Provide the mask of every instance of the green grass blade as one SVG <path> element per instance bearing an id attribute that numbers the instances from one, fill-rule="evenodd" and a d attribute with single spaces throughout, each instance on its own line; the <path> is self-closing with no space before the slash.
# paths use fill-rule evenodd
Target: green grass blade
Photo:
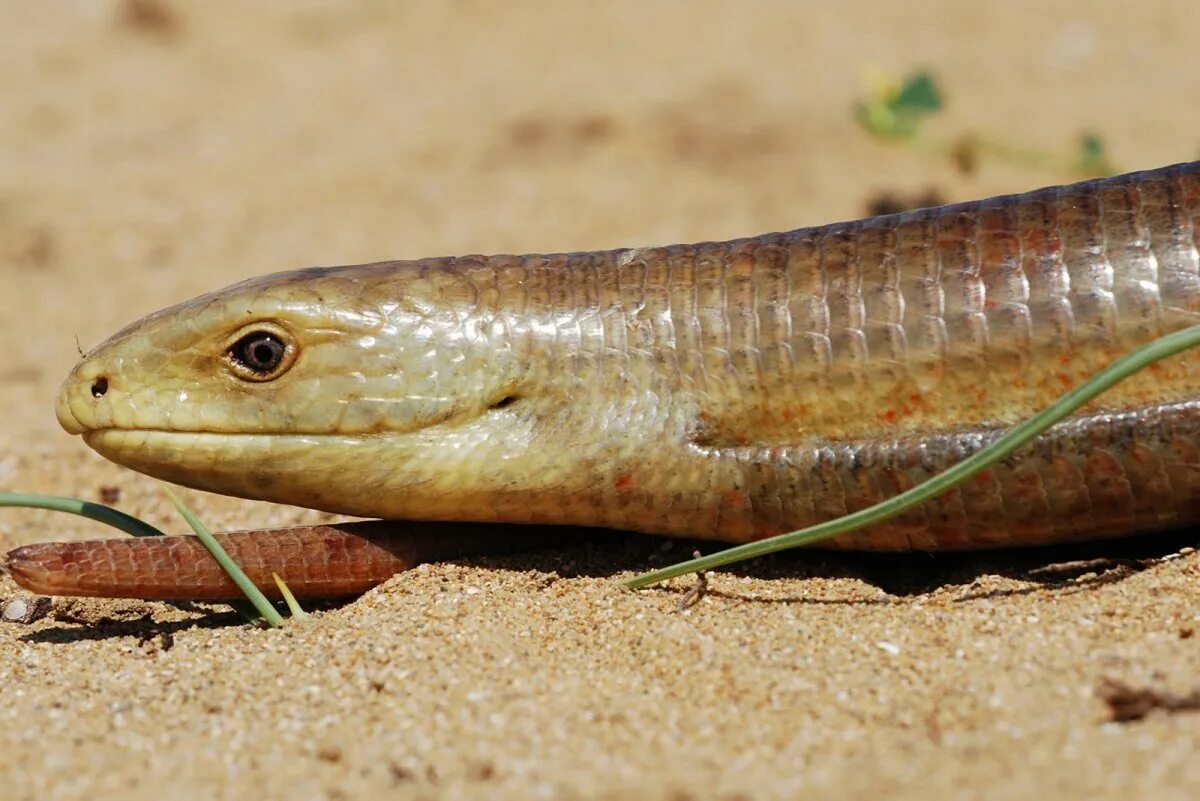
<path id="1" fill-rule="evenodd" d="M 135 537 L 165 536 L 164 532 L 141 520 L 111 507 L 78 499 L 29 493 L 0 493 L 0 507 L 27 508 L 40 509 L 73 514 L 104 523 Z M 256 624 L 261 620 L 254 606 L 244 601 L 235 601 L 230 604 L 249 622 Z"/>
<path id="2" fill-rule="evenodd" d="M 0 507 L 12 507 L 33 508 L 70 513 L 107 524 L 135 537 L 164 536 L 163 532 L 147 523 L 111 507 L 78 499 L 27 493 L 0 493 Z"/>
<path id="3" fill-rule="evenodd" d="M 273 572 L 272 575 L 275 582 L 280 591 L 292 617 L 295 618 L 307 618 L 308 614 L 302 608 L 286 583 L 277 573 Z"/>
<path id="4" fill-rule="evenodd" d="M 253 606 L 258 613 L 272 627 L 282 626 L 284 620 L 280 614 L 213 536 L 204 525 L 182 502 L 170 489 L 165 489 L 169 498 L 200 540 Z"/>
<path id="5" fill-rule="evenodd" d="M 1117 383 L 1150 364 L 1200 344 L 1200 325 L 1164 336 L 1118 360 L 1080 386 L 1066 393 L 1046 409 L 1010 430 L 990 445 L 951 468 L 921 484 L 888 500 L 846 516 L 797 531 L 750 543 L 639 575 L 623 582 L 627 587 L 640 588 L 677 576 L 703 571 L 784 550 L 808 545 L 885 520 L 929 500 L 962 483 L 978 472 L 1001 460 Z"/>

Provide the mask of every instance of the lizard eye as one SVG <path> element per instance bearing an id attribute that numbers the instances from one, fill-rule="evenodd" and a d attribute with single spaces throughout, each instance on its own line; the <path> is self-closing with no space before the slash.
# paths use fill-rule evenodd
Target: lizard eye
<path id="1" fill-rule="evenodd" d="M 273 328 L 255 328 L 244 334 L 230 345 L 227 352 L 227 360 L 237 377 L 252 381 L 269 381 L 283 374 L 294 360 L 295 348 L 289 344 L 284 333 Z"/>

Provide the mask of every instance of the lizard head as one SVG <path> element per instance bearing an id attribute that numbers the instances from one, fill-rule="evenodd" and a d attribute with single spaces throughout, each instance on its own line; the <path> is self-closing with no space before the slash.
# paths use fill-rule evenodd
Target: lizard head
<path id="1" fill-rule="evenodd" d="M 509 337 L 491 335 L 504 322 L 476 288 L 469 269 L 446 270 L 429 261 L 293 271 L 253 279 L 152 314 L 116 334 L 84 357 L 62 385 L 56 411 L 61 425 L 108 459 L 153 476 L 207 490 L 367 516 L 422 513 L 414 495 L 436 500 L 441 483 L 478 480 L 456 475 L 453 463 L 472 449 L 520 448 L 528 416 L 509 406 L 521 384 Z"/>

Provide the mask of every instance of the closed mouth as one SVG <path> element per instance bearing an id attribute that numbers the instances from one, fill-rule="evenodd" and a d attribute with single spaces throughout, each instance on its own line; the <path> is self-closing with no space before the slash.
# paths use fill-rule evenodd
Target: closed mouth
<path id="1" fill-rule="evenodd" d="M 305 440 L 316 439 L 338 439 L 358 441 L 385 437 L 398 432 L 353 433 L 277 431 L 239 432 L 221 432 L 179 429 L 131 428 L 106 427 L 83 432 L 81 436 L 89 446 L 115 439 L 131 439 L 139 436 L 148 439 L 189 438 L 199 441 L 211 440 L 232 441 L 250 441 L 268 439 L 275 441 L 287 439 Z"/>

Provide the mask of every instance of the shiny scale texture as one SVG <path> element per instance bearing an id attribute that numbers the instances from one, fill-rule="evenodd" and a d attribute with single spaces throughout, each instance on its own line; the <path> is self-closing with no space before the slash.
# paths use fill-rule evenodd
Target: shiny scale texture
<path id="1" fill-rule="evenodd" d="M 1189 164 L 1029 193 L 727 242 L 569 254 L 445 258 L 296 271 L 257 278 L 151 315 L 90 352 L 67 379 L 57 406 L 60 421 L 103 455 L 136 470 L 198 488 L 369 517 L 591 525 L 737 542 L 793 530 L 872 505 L 948 467 L 1120 356 L 1162 334 L 1200 322 L 1200 164 Z M 1122 535 L 1198 521 L 1200 360 L 1189 352 L 1144 371 L 969 484 L 894 520 L 830 541 L 829 548 L 930 550 L 1029 544 Z M 288 358 L 278 376 L 249 377 L 230 363 L 230 344 L 266 325 L 288 344 Z"/>

